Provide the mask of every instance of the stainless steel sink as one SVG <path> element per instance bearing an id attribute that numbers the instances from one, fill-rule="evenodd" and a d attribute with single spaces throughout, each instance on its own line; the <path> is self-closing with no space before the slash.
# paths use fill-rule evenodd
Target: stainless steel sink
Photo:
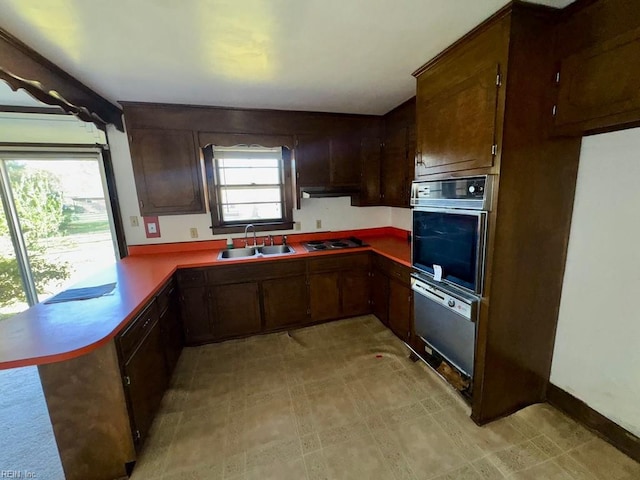
<path id="1" fill-rule="evenodd" d="M 256 256 L 258 252 L 256 248 L 240 248 L 236 249 L 229 249 L 221 251 L 218 257 L 220 259 L 231 259 L 246 258 Z"/>
<path id="2" fill-rule="evenodd" d="M 262 255 L 272 255 L 287 254 L 294 253 L 294 250 L 288 245 L 274 245 L 268 246 L 259 247 L 258 250 Z"/>
<path id="3" fill-rule="evenodd" d="M 245 248 L 229 249 L 221 251 L 218 257 L 219 260 L 228 259 L 240 259 L 251 258 L 259 256 L 285 255 L 295 253 L 294 249 L 288 245 L 274 245 L 272 246 L 249 247 Z"/>

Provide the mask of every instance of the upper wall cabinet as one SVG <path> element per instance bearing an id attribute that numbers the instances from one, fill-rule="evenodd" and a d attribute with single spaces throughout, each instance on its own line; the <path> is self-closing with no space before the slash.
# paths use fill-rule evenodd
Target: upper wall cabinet
<path id="1" fill-rule="evenodd" d="M 198 213 L 204 213 L 205 209 L 202 188 L 202 176 L 198 152 L 193 133 L 189 131 L 144 129 L 131 129 L 129 137 L 134 174 L 141 215 L 164 215 Z"/>
<path id="2" fill-rule="evenodd" d="M 381 174 L 382 205 L 398 207 L 409 207 L 409 199 L 411 183 L 414 177 L 415 146 L 416 142 L 415 134 L 416 110 L 415 97 L 385 115 L 384 120 L 383 154 Z"/>
<path id="3" fill-rule="evenodd" d="M 351 133 L 350 134 L 326 135 L 299 135 L 296 150 L 296 160 L 297 182 L 299 186 L 344 187 L 352 187 L 354 191 L 358 189 L 360 184 L 360 138 L 357 134 Z"/>
<path id="4" fill-rule="evenodd" d="M 510 20 L 506 17 L 499 21 L 478 30 L 463 42 L 456 44 L 413 74 L 417 77 L 417 105 L 416 112 L 417 132 L 416 177 L 433 174 L 488 168 L 493 167 L 498 148 L 504 104 L 504 89 L 501 84 L 506 70 Z"/>
<path id="5" fill-rule="evenodd" d="M 557 98 L 554 122 L 554 132 L 558 134 L 579 135 L 602 132 L 637 124 L 640 120 L 640 36 L 640 7 L 637 0 L 611 0 L 592 3 L 561 22 L 557 31 L 558 74 L 556 78 L 557 86 Z"/>

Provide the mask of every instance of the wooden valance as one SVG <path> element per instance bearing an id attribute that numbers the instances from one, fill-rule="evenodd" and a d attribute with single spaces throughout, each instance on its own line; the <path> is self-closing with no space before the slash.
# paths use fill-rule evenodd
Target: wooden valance
<path id="1" fill-rule="evenodd" d="M 98 94 L 67 73 L 4 30 L 0 29 L 0 79 L 6 81 L 12 90 L 23 89 L 37 100 L 49 105 L 60 106 L 64 111 L 76 116 L 84 121 L 91 122 L 104 130 L 105 124 L 113 124 L 117 129 L 124 131 L 121 109 Z"/>

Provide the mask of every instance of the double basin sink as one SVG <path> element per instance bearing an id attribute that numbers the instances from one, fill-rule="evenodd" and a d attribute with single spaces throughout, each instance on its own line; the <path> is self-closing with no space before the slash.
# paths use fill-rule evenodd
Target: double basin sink
<path id="1" fill-rule="evenodd" d="M 219 260 L 230 259 L 236 259 L 251 258 L 261 256 L 286 255 L 295 253 L 294 249 L 288 245 L 273 245 L 271 246 L 245 247 L 246 248 L 229 249 L 221 251 L 218 257 Z"/>

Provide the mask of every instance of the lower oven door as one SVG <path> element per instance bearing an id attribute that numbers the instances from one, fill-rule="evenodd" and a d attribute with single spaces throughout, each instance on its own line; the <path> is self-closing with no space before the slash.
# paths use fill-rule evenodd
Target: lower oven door
<path id="1" fill-rule="evenodd" d="M 478 298 L 452 291 L 446 290 L 414 277 L 412 281 L 412 289 L 414 293 L 414 305 L 415 331 L 425 342 L 429 346 L 454 367 L 469 377 L 473 376 L 476 337 L 476 321 Z"/>

